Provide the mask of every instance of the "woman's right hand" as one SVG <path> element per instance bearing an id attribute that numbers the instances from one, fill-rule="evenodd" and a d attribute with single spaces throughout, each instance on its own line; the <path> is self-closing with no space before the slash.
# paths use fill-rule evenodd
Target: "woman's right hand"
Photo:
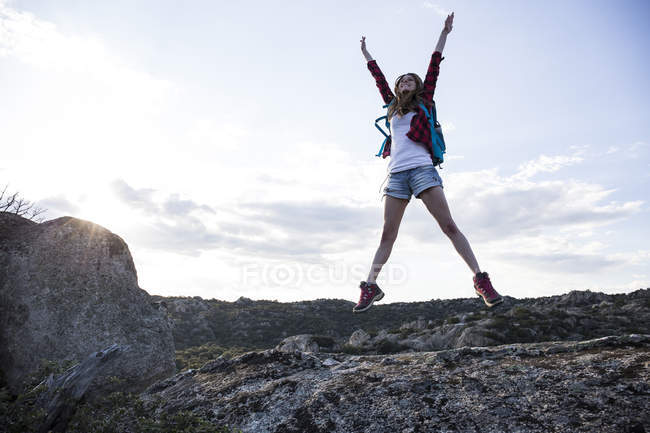
<path id="1" fill-rule="evenodd" d="M 371 61 L 372 59 L 371 55 L 369 53 L 366 48 L 365 40 L 365 36 L 362 36 L 361 43 L 361 50 L 363 54 L 367 61 Z"/>
<path id="2" fill-rule="evenodd" d="M 450 33 L 453 27 L 454 12 L 453 12 L 449 15 L 448 15 L 445 21 L 445 25 L 443 29 L 443 32 L 447 34 Z"/>

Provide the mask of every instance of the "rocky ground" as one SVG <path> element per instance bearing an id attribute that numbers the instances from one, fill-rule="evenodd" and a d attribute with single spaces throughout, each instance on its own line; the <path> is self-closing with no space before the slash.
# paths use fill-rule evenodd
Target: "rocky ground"
<path id="1" fill-rule="evenodd" d="M 405 353 L 388 356 L 354 356 L 271 350 L 248 353 L 233 359 L 218 358 L 197 370 L 187 370 L 152 386 L 142 397 L 153 408 L 162 413 L 188 410 L 214 422 L 239 428 L 244 432 L 374 432 L 644 432 L 650 429 L 649 395 L 650 334 L 608 337 L 580 342 L 557 342 L 513 344 L 490 347 L 466 347 L 436 352 Z"/>

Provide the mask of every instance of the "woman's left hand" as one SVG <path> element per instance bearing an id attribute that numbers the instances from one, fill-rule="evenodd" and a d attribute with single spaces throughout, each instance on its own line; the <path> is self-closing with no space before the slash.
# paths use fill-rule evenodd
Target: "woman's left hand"
<path id="1" fill-rule="evenodd" d="M 451 32 L 453 26 L 454 12 L 452 12 L 451 15 L 448 15 L 445 21 L 445 26 L 443 30 L 447 34 Z"/>

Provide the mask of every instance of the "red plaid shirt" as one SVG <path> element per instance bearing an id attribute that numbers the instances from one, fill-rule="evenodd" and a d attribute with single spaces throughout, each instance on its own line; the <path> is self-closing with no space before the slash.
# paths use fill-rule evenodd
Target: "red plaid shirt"
<path id="1" fill-rule="evenodd" d="M 416 113 L 416 115 L 411 119 L 410 128 L 406 135 L 411 140 L 425 144 L 430 153 L 432 153 L 431 144 L 431 133 L 430 126 L 425 113 L 419 106 Z M 423 98 L 428 101 L 433 101 L 433 97 L 439 72 L 439 65 L 442 60 L 441 53 L 436 50 L 432 55 L 431 59 L 423 85 L 424 89 Z M 382 72 L 374 59 L 367 63 L 368 68 L 375 79 L 376 84 L 385 103 L 388 105 L 395 96 L 391 90 Z M 391 137 L 388 137 L 381 157 L 385 158 L 390 155 Z"/>

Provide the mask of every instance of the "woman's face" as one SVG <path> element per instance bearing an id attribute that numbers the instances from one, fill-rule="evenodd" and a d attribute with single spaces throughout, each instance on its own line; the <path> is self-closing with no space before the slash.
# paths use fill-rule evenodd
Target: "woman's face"
<path id="1" fill-rule="evenodd" d="M 399 80 L 398 89 L 401 94 L 402 93 L 410 91 L 414 91 L 416 88 L 416 82 L 415 78 L 411 75 L 406 75 Z"/>

